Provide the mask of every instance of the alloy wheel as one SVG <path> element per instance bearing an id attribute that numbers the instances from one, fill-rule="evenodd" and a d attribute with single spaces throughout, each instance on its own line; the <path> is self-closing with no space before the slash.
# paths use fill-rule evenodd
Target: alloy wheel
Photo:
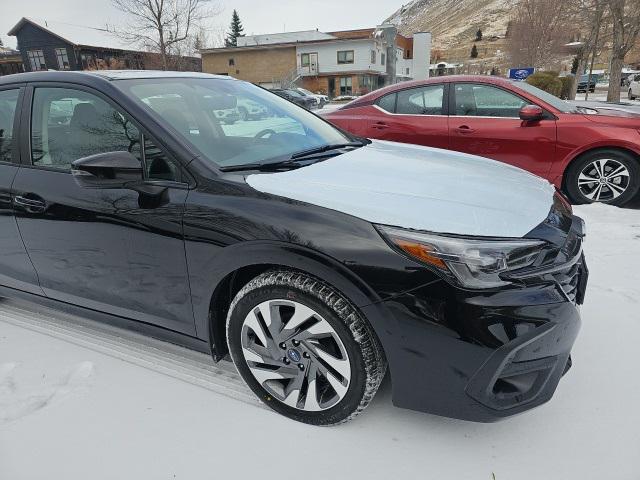
<path id="1" fill-rule="evenodd" d="M 351 366 L 344 344 L 332 326 L 314 310 L 296 301 L 276 299 L 260 303 L 247 314 L 242 325 L 241 342 L 243 356 L 252 375 L 272 397 L 289 406 L 303 411 L 321 411 L 332 407 L 342 400 L 348 391 L 351 375 Z"/>
<path id="2" fill-rule="evenodd" d="M 626 191 L 629 185 L 630 179 L 630 173 L 626 166 L 616 159 L 597 159 L 587 164 L 581 171 L 577 180 L 579 192 L 586 198 L 592 201 L 599 202 L 608 202 L 614 200 Z"/>

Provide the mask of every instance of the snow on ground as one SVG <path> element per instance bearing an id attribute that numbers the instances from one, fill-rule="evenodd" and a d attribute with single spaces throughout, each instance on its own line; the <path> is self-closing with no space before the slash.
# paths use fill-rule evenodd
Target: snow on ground
<path id="1" fill-rule="evenodd" d="M 525 414 L 494 424 L 477 424 L 392 408 L 388 380 L 370 407 L 353 422 L 334 428 L 311 427 L 287 420 L 259 405 L 241 383 L 230 363 L 211 364 L 207 356 L 131 333 L 25 303 L 6 301 L 0 303 L 0 480 L 45 479 L 128 479 L 281 478 L 288 475 L 307 479 L 493 479 L 579 479 L 631 480 L 640 478 L 640 377 L 637 373 L 640 326 L 640 210 L 593 205 L 577 207 L 575 212 L 586 219 L 588 236 L 585 247 L 591 274 L 586 302 L 583 308 L 583 327 L 573 352 L 574 363 L 551 402 Z"/>

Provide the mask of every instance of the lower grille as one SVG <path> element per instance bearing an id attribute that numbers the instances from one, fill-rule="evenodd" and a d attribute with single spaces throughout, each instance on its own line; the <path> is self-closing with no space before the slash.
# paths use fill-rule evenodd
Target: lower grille
<path id="1" fill-rule="evenodd" d="M 576 299 L 578 291 L 580 273 L 582 262 L 579 261 L 565 269 L 553 273 L 554 279 L 570 301 L 576 304 Z"/>

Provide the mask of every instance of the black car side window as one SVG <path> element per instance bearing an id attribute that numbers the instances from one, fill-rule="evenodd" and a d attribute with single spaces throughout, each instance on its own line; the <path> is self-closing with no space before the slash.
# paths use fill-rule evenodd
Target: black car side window
<path id="1" fill-rule="evenodd" d="M 0 91 L 0 161 L 5 162 L 12 162 L 13 126 L 19 92 L 18 88 L 9 90 Z"/>
<path id="2" fill-rule="evenodd" d="M 144 156 L 144 173 L 146 179 L 180 181 L 180 168 L 150 139 L 145 137 L 142 147 L 140 130 L 125 116 L 103 99 L 86 91 L 62 88 L 37 88 L 35 91 L 32 112 L 31 151 L 33 165 L 69 170 L 73 161 L 90 155 L 115 151 L 128 151 L 141 161 Z"/>
<path id="3" fill-rule="evenodd" d="M 36 88 L 32 108 L 31 143 L 31 155 L 33 165 L 69 170 L 73 161 L 90 155 L 115 151 L 128 151 L 138 158 L 142 159 L 140 140 L 140 133 L 133 123 L 104 100 L 86 91 L 63 88 Z"/>

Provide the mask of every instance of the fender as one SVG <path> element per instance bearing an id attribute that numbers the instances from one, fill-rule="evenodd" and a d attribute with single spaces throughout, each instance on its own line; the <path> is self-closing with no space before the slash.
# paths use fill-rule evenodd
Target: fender
<path id="1" fill-rule="evenodd" d="M 636 143 L 630 140 L 612 138 L 599 140 L 579 147 L 566 153 L 561 160 L 553 163 L 549 176 L 553 184 L 558 188 L 562 188 L 563 178 L 566 171 L 571 162 L 581 155 L 591 150 L 607 148 L 620 149 L 626 150 L 640 157 L 640 134 Z"/>
<path id="2" fill-rule="evenodd" d="M 204 252 L 211 244 L 190 242 L 186 246 L 196 331 L 198 338 L 211 341 L 215 345 L 215 339 L 209 337 L 209 317 L 210 303 L 216 289 L 227 276 L 244 267 L 263 265 L 274 265 L 299 270 L 319 278 L 334 286 L 356 306 L 360 308 L 381 301 L 378 295 L 361 279 L 341 263 L 331 257 L 309 248 L 287 242 L 258 240 L 233 244 L 223 249 L 209 249 L 209 255 Z"/>

